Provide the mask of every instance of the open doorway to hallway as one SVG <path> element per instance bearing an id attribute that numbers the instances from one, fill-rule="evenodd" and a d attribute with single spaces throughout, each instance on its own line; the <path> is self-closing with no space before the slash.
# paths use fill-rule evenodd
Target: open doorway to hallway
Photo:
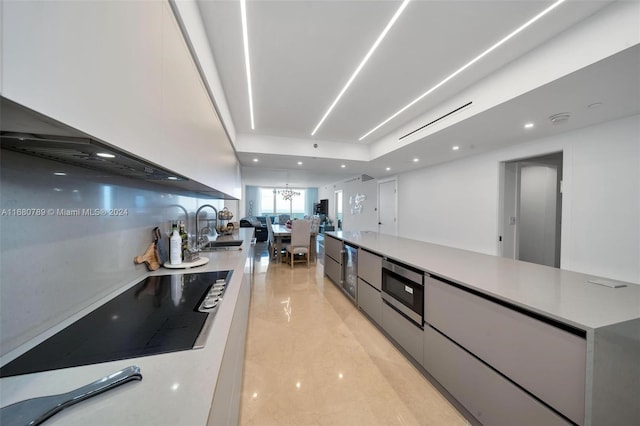
<path id="1" fill-rule="evenodd" d="M 500 252 L 501 256 L 554 267 L 560 268 L 562 197 L 561 191 L 563 152 L 558 152 L 546 155 L 515 160 L 501 163 L 500 229 Z"/>
<path id="2" fill-rule="evenodd" d="M 343 190 L 338 190 L 334 192 L 334 212 L 333 216 L 336 218 L 336 230 L 342 230 L 343 208 Z"/>

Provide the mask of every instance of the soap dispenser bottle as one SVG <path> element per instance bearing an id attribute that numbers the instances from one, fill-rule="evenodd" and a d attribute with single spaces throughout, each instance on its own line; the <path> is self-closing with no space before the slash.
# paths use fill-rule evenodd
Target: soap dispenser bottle
<path id="1" fill-rule="evenodd" d="M 170 238 L 170 265 L 178 265 L 182 263 L 182 239 L 178 231 L 177 225 L 174 223 L 172 234 Z"/>

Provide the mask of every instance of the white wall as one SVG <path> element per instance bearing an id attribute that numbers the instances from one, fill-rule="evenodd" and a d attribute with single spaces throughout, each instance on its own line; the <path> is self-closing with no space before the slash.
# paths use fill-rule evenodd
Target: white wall
<path id="1" fill-rule="evenodd" d="M 398 236 L 494 255 L 499 255 L 499 163 L 563 151 L 563 201 L 561 243 L 561 268 L 640 284 L 640 115 L 630 117 L 594 126 L 456 161 L 398 175 Z M 373 193 L 372 181 L 366 182 L 355 181 L 348 184 L 342 182 L 321 187 L 319 196 L 333 201 L 333 190 L 345 188 L 345 217 L 343 229 L 348 231 L 377 228 L 372 216 L 362 216 L 355 221 L 348 217 L 348 195 L 358 191 Z"/>
<path id="2" fill-rule="evenodd" d="M 499 254 L 498 238 L 499 163 L 562 150 L 564 154 L 561 268 L 628 281 L 640 283 L 640 116 L 628 118 L 558 135 L 554 137 L 408 173 L 399 176 L 399 236 L 427 241 L 489 254 Z"/>
<path id="3" fill-rule="evenodd" d="M 565 159 L 565 167 L 571 167 L 565 172 L 564 192 L 572 195 L 569 202 L 564 199 L 563 214 L 562 267 L 640 283 L 640 117 L 635 117 L 607 124 L 579 133 L 566 141 L 571 157 Z"/>
<path id="4" fill-rule="evenodd" d="M 333 213 L 335 210 L 335 191 L 339 190 L 343 190 L 343 216 L 342 229 L 350 231 L 378 231 L 377 221 L 378 222 L 377 208 L 378 198 L 378 185 L 377 180 L 370 180 L 363 183 L 360 176 L 330 185 L 322 186 L 318 188 L 318 195 L 319 199 L 329 199 L 329 204 L 328 209 L 329 215 L 334 222 L 334 226 L 338 226 Z M 352 214 L 350 202 L 350 198 L 357 194 L 365 195 L 366 197 L 362 204 L 362 208 L 361 212 Z"/>

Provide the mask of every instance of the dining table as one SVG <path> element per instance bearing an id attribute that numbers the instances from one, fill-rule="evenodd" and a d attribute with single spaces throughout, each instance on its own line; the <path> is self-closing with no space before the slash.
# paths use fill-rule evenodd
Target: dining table
<path id="1" fill-rule="evenodd" d="M 281 264 L 282 260 L 282 256 L 281 254 L 283 246 L 282 244 L 284 239 L 290 239 L 292 230 L 285 225 L 277 224 L 273 224 L 272 229 L 274 237 L 276 244 L 276 262 Z M 317 232 L 312 231 L 310 235 L 310 261 L 316 262 L 316 240 Z"/>

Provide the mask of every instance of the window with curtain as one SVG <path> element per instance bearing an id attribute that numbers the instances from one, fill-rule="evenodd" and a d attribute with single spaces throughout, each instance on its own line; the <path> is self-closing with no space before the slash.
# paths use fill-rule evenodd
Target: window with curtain
<path id="1" fill-rule="evenodd" d="M 293 214 L 294 217 L 302 217 L 307 214 L 306 207 L 307 189 L 292 188 L 290 189 L 301 194 L 300 195 L 294 196 L 291 201 L 283 199 L 282 195 L 278 192 L 283 190 L 286 188 L 260 188 L 260 201 L 261 213 L 262 215 L 273 214 Z"/>

